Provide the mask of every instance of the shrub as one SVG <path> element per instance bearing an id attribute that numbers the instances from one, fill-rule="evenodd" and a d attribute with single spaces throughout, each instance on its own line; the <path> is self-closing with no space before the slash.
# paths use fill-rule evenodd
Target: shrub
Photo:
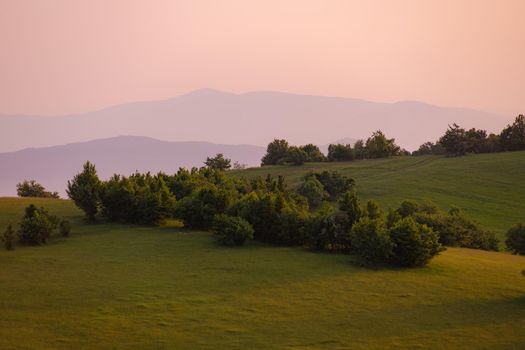
<path id="1" fill-rule="evenodd" d="M 84 211 L 85 214 L 88 221 L 94 221 L 100 205 L 100 195 L 102 184 L 97 175 L 95 166 L 88 161 L 84 164 L 82 172 L 76 175 L 72 181 L 68 181 L 67 193 L 70 199 L 72 199 L 79 208 Z"/>
<path id="2" fill-rule="evenodd" d="M 231 160 L 227 158 L 226 159 L 222 153 L 218 153 L 215 157 L 211 158 L 209 157 L 206 159 L 205 164 L 207 167 L 221 171 L 223 171 L 227 170 L 231 168 Z"/>
<path id="3" fill-rule="evenodd" d="M 353 226 L 350 235 L 351 250 L 359 257 L 359 262 L 364 265 L 368 265 L 383 262 L 389 258 L 392 252 L 392 244 L 383 223 L 379 220 L 374 220 L 367 217 L 363 217 Z"/>
<path id="4" fill-rule="evenodd" d="M 340 195 L 352 189 L 355 183 L 353 179 L 343 175 L 336 171 L 328 172 L 330 171 L 324 171 L 320 173 L 310 173 L 305 176 L 306 178 L 314 176 L 323 186 L 325 190 L 329 196 L 329 200 L 335 201 Z"/>
<path id="5" fill-rule="evenodd" d="M 355 159 L 355 153 L 350 144 L 345 145 L 343 144 L 330 144 L 328 148 L 328 160 L 331 161 L 351 161 Z"/>
<path id="6" fill-rule="evenodd" d="M 223 245 L 236 246 L 242 246 L 247 239 L 253 239 L 254 230 L 250 224 L 245 220 L 239 217 L 230 216 L 223 214 L 219 214 L 214 217 L 213 225 L 214 229 L 214 235 L 217 240 L 217 242 Z"/>
<path id="7" fill-rule="evenodd" d="M 326 157 L 324 155 L 320 150 L 318 146 L 312 144 L 309 144 L 302 146 L 299 148 L 307 154 L 307 158 L 306 162 L 321 162 L 326 161 Z"/>
<path id="8" fill-rule="evenodd" d="M 308 177 L 303 181 L 297 189 L 297 192 L 308 200 L 309 205 L 312 207 L 316 207 L 320 205 L 324 199 L 326 195 L 323 185 L 314 177 Z"/>
<path id="9" fill-rule="evenodd" d="M 5 249 L 8 250 L 14 250 L 15 246 L 16 236 L 11 224 L 9 224 L 4 232 L 2 233 L 1 240 Z"/>
<path id="10" fill-rule="evenodd" d="M 45 190 L 45 187 L 33 180 L 28 181 L 26 180 L 21 183 L 17 183 L 17 195 L 20 197 L 30 197 L 53 198 L 59 198 L 58 192 L 49 192 Z"/>
<path id="11" fill-rule="evenodd" d="M 366 203 L 365 211 L 365 215 L 369 218 L 373 220 L 378 219 L 381 217 L 382 213 L 378 203 L 376 201 L 370 200 Z"/>
<path id="12" fill-rule="evenodd" d="M 264 156 L 261 161 L 261 166 L 281 164 L 285 161 L 289 147 L 289 143 L 285 140 L 273 139 L 275 140 L 268 144 L 267 148 L 267 152 Z"/>
<path id="13" fill-rule="evenodd" d="M 505 242 L 508 250 L 515 254 L 525 255 L 525 225 L 519 223 L 513 227 L 508 230 L 506 234 L 507 237 Z"/>
<path id="14" fill-rule="evenodd" d="M 69 237 L 71 232 L 71 225 L 69 221 L 64 219 L 60 221 L 59 227 L 59 231 L 62 237 Z"/>
<path id="15" fill-rule="evenodd" d="M 285 161 L 292 164 L 293 165 L 303 165 L 308 159 L 308 155 L 305 151 L 300 148 L 295 146 L 290 146 L 292 147 L 289 147 L 286 153 Z"/>
<path id="16" fill-rule="evenodd" d="M 359 200 L 356 193 L 354 189 L 351 189 L 343 193 L 343 194 L 339 200 L 339 210 L 346 215 L 346 223 L 345 228 L 344 226 L 345 231 L 350 231 L 354 223 L 355 223 L 360 219 L 363 214 L 363 212 L 360 206 Z"/>
<path id="17" fill-rule="evenodd" d="M 392 245 L 392 253 L 390 258 L 393 263 L 405 267 L 424 266 L 436 255 L 443 249 L 439 241 L 439 236 L 430 228 L 425 225 L 419 224 L 412 217 L 408 217 L 399 221 L 389 230 L 390 238 Z"/>
<path id="18" fill-rule="evenodd" d="M 32 204 L 25 209 L 25 214 L 20 223 L 19 226 L 18 236 L 21 243 L 31 245 L 38 245 L 45 244 L 57 226 L 58 220 L 56 216 L 51 215 L 43 208 L 38 208 Z"/>

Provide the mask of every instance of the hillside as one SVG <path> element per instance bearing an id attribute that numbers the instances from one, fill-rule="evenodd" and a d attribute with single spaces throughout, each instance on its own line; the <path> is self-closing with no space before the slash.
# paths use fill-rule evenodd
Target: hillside
<path id="1" fill-rule="evenodd" d="M 162 171 L 173 174 L 180 167 L 190 168 L 194 166 L 201 167 L 206 157 L 221 153 L 235 161 L 252 166 L 259 165 L 261 158 L 264 154 L 266 148 L 249 145 L 224 145 L 205 142 L 167 142 L 145 137 L 129 136 L 121 136 L 113 138 L 96 140 L 59 146 L 24 150 L 16 152 L 0 153 L 0 168 L 2 172 L 0 179 L 0 195 L 16 195 L 16 184 L 26 179 L 35 179 L 51 191 L 57 191 L 64 197 L 67 183 L 81 169 L 85 161 L 89 160 L 96 164 L 100 177 L 105 179 L 116 173 L 129 175 L 137 170 L 143 172 L 149 171 L 154 172 Z"/>
<path id="2" fill-rule="evenodd" d="M 13 151 L 29 147 L 44 147 L 125 135 L 141 135 L 169 141 L 203 140 L 223 144 L 252 144 L 264 146 L 274 138 L 284 138 L 295 144 L 312 143 L 322 145 L 345 137 L 364 138 L 380 128 L 402 146 L 412 151 L 424 142 L 437 139 L 449 125 L 455 122 L 465 127 L 476 127 L 499 132 L 510 120 L 512 116 L 501 116 L 468 109 L 440 107 L 414 101 L 404 101 L 393 103 L 380 103 L 348 98 L 315 96 L 265 91 L 236 94 L 207 89 L 203 89 L 184 95 L 161 101 L 147 101 L 123 104 L 88 113 L 63 116 L 48 116 L 0 115 L 0 152 Z"/>
<path id="3" fill-rule="evenodd" d="M 105 224 L 85 225 L 78 211 L 70 201 L 0 198 L 0 229 L 8 222 L 16 222 L 30 201 L 50 208 L 52 212 L 68 218 L 73 221 L 73 236 L 67 239 L 55 238 L 48 245 L 40 247 L 20 247 L 11 253 L 0 249 L 0 349 L 88 349 L 136 348 L 147 349 L 171 348 L 204 349 L 332 349 L 336 348 L 373 349 L 423 348 L 428 349 L 522 349 L 525 342 L 525 279 L 521 275 L 525 258 L 506 254 L 463 249 L 449 249 L 436 258 L 425 268 L 403 270 L 390 268 L 371 270 L 355 267 L 347 255 L 314 253 L 298 248 L 274 247 L 253 243 L 243 248 L 226 248 L 215 245 L 209 233 L 184 230 L 175 226 L 155 228 Z"/>
<path id="4" fill-rule="evenodd" d="M 378 201 L 384 209 L 397 206 L 402 200 L 409 199 L 419 200 L 426 199 L 431 200 L 446 210 L 451 205 L 458 206 L 488 229 L 498 232 L 501 237 L 508 228 L 518 222 L 525 222 L 525 185 L 522 180 L 525 173 L 525 152 L 484 154 L 455 158 L 450 158 L 433 156 L 417 157 L 405 157 L 337 163 L 308 163 L 302 166 L 272 166 L 250 169 L 240 172 L 234 172 L 233 175 L 252 177 L 269 173 L 276 175 L 284 175 L 292 187 L 297 185 L 301 178 L 310 171 L 335 170 L 352 177 L 356 180 L 358 194 L 364 199 L 373 199 Z"/>

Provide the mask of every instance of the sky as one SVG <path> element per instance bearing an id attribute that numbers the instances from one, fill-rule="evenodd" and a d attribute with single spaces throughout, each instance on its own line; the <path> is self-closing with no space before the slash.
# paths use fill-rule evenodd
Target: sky
<path id="1" fill-rule="evenodd" d="M 209 88 L 238 93 L 262 90 L 270 90 L 318 95 L 351 97 L 384 102 L 417 100 L 443 106 L 468 107 L 509 116 L 525 113 L 525 27 L 523 23 L 525 0 L 366 0 L 361 1 L 345 0 L 224 0 L 220 1 L 134 0 L 0 0 L 0 114 L 58 115 L 96 110 L 107 106 L 134 101 L 166 99 L 200 88 Z"/>

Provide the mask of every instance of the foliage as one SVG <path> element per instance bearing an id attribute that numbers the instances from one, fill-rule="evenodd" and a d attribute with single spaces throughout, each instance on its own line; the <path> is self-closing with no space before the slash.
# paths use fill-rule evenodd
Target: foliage
<path id="1" fill-rule="evenodd" d="M 505 242 L 508 250 L 515 254 L 525 255 L 525 224 L 519 223 L 511 228 L 507 231 L 506 236 L 507 237 Z"/>
<path id="2" fill-rule="evenodd" d="M 303 180 L 297 189 L 297 193 L 303 196 L 307 199 L 310 206 L 315 207 L 319 206 L 323 201 L 327 195 L 324 189 L 323 184 L 315 177 L 311 176 L 304 179 Z"/>
<path id="3" fill-rule="evenodd" d="M 345 145 L 343 144 L 330 144 L 328 148 L 328 160 L 331 161 L 351 161 L 355 159 L 355 153 L 350 144 Z"/>
<path id="4" fill-rule="evenodd" d="M 223 171 L 227 170 L 231 168 L 231 160 L 227 158 L 226 159 L 222 153 L 218 153 L 215 157 L 212 158 L 208 157 L 205 162 L 204 164 L 209 168 L 221 171 Z"/>
<path id="5" fill-rule="evenodd" d="M 19 224 L 18 236 L 21 243 L 31 245 L 41 245 L 46 243 L 55 229 L 57 228 L 58 222 L 58 218 L 48 213 L 47 209 L 39 208 L 32 204 L 25 209 L 25 214 Z"/>
<path id="6" fill-rule="evenodd" d="M 223 214 L 219 214 L 214 217 L 213 225 L 214 229 L 214 235 L 218 242 L 223 245 L 238 246 L 244 245 L 245 241 L 253 238 L 254 231 L 251 225 L 245 220 L 239 217 L 230 216 Z"/>
<path id="7" fill-rule="evenodd" d="M 416 156 L 431 155 L 441 155 L 445 154 L 445 151 L 443 147 L 440 143 L 426 142 L 420 146 L 418 150 L 412 152 L 412 155 Z"/>
<path id="8" fill-rule="evenodd" d="M 149 173 L 144 174 L 136 173 L 128 177 L 115 175 L 107 181 L 103 183 L 101 194 L 102 214 L 110 220 L 128 223 L 145 224 L 160 224 L 173 215 L 175 203 L 175 198 L 164 181 L 164 176 L 160 174 L 153 176 Z"/>
<path id="9" fill-rule="evenodd" d="M 383 158 L 400 154 L 400 147 L 395 144 L 395 139 L 387 139 L 383 132 L 379 131 L 375 131 L 367 140 L 365 145 L 366 149 L 366 156 L 369 158 Z"/>
<path id="10" fill-rule="evenodd" d="M 382 212 L 377 202 L 372 200 L 368 200 L 366 204 L 365 211 L 364 211 L 366 216 L 371 219 L 374 220 L 378 219 L 382 216 Z"/>
<path id="11" fill-rule="evenodd" d="M 363 215 L 363 211 L 360 206 L 360 203 L 355 190 L 352 188 L 343 193 L 338 203 L 339 209 L 344 216 L 345 220 L 344 229 L 346 231 L 350 231 L 352 227 Z"/>
<path id="12" fill-rule="evenodd" d="M 3 245 L 6 250 L 14 250 L 15 246 L 16 236 L 11 224 L 9 224 L 4 231 L 1 236 L 0 239 L 2 241 Z"/>
<path id="13" fill-rule="evenodd" d="M 306 153 L 307 157 L 305 161 L 306 162 L 321 162 L 326 161 L 326 157 L 325 156 L 320 150 L 318 146 L 311 144 L 306 144 L 308 145 L 300 146 L 300 149 Z"/>
<path id="14" fill-rule="evenodd" d="M 288 142 L 285 140 L 280 139 L 276 139 L 268 144 L 266 153 L 261 161 L 261 166 L 281 164 L 285 162 L 287 155 L 289 147 Z"/>
<path id="15" fill-rule="evenodd" d="M 20 197 L 30 197 L 53 198 L 59 198 L 58 192 L 49 192 L 45 190 L 44 186 L 38 183 L 34 180 L 25 180 L 21 183 L 17 183 L 17 195 Z"/>
<path id="16" fill-rule="evenodd" d="M 443 249 L 439 241 L 439 236 L 430 228 L 425 225 L 417 223 L 412 217 L 407 217 L 397 222 L 389 230 L 389 234 L 392 245 L 392 252 L 390 259 L 394 264 L 406 267 L 424 266 L 436 255 Z"/>
<path id="17" fill-rule="evenodd" d="M 525 150 L 525 116 L 520 114 L 515 120 L 512 124 L 503 129 L 500 135 L 500 140 L 501 148 L 506 151 L 510 151 Z"/>
<path id="18" fill-rule="evenodd" d="M 284 159 L 285 162 L 290 163 L 293 165 L 303 165 L 308 159 L 308 154 L 300 148 L 295 146 L 290 146 L 292 147 L 289 147 L 286 153 L 286 157 Z"/>
<path id="19" fill-rule="evenodd" d="M 325 170 L 319 173 L 315 172 L 308 173 L 305 177 L 306 180 L 310 177 L 314 177 L 322 184 L 324 189 L 328 194 L 329 200 L 334 201 L 338 198 L 341 194 L 346 192 L 353 188 L 355 182 L 352 178 L 345 176 L 340 173 L 336 171 L 329 172 Z"/>
<path id="20" fill-rule="evenodd" d="M 359 263 L 365 265 L 375 264 L 386 261 L 392 255 L 392 244 L 388 235 L 388 233 L 381 220 L 373 219 L 367 217 L 363 217 L 355 224 L 354 224 L 350 233 L 350 241 L 353 253 L 357 255 L 359 259 Z"/>
<path id="21" fill-rule="evenodd" d="M 71 233 L 71 225 L 69 221 L 64 219 L 60 221 L 59 226 L 59 231 L 62 237 L 69 237 Z"/>
<path id="22" fill-rule="evenodd" d="M 88 161 L 84 164 L 82 172 L 74 176 L 73 180 L 68 182 L 67 190 L 66 191 L 70 199 L 72 199 L 79 208 L 83 210 L 88 221 L 94 221 L 98 212 L 100 204 L 100 196 L 102 188 L 102 183 L 98 177 L 96 170 L 95 165 Z"/>

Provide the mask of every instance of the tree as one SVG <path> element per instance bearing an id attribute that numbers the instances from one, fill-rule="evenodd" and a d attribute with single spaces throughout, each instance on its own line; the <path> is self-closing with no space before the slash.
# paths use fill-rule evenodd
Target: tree
<path id="1" fill-rule="evenodd" d="M 344 193 L 339 200 L 339 210 L 346 214 L 348 222 L 346 229 L 350 230 L 355 223 L 362 217 L 363 213 L 356 193 L 354 189 L 350 189 L 345 192 Z"/>
<path id="2" fill-rule="evenodd" d="M 367 265 L 374 264 L 386 261 L 390 257 L 392 250 L 392 244 L 389 238 L 388 233 L 381 220 L 373 220 L 367 217 L 362 217 L 352 228 L 350 234 L 351 250 L 358 256 L 360 264 Z"/>
<path id="3" fill-rule="evenodd" d="M 306 153 L 307 157 L 306 162 L 321 162 L 326 161 L 326 157 L 325 156 L 320 150 L 318 146 L 311 144 L 306 144 L 308 145 L 301 146 L 300 149 Z"/>
<path id="4" fill-rule="evenodd" d="M 412 155 L 416 156 L 429 155 L 441 155 L 445 153 L 445 152 L 441 144 L 439 143 L 426 142 L 419 147 L 419 149 L 413 152 Z"/>
<path id="5" fill-rule="evenodd" d="M 306 177 L 297 189 L 297 192 L 308 200 L 308 202 L 311 207 L 315 207 L 319 206 L 327 195 L 325 192 L 324 187 L 315 177 Z"/>
<path id="6" fill-rule="evenodd" d="M 53 232 L 57 228 L 58 218 L 50 214 L 43 208 L 38 208 L 32 204 L 25 209 L 25 214 L 20 223 L 19 224 L 19 229 L 18 234 L 20 242 L 24 244 L 37 245 L 45 244 Z"/>
<path id="7" fill-rule="evenodd" d="M 355 158 L 358 159 L 366 159 L 367 157 L 367 152 L 366 147 L 363 140 L 361 138 L 354 143 L 354 150 Z"/>
<path id="8" fill-rule="evenodd" d="M 337 199 L 339 195 L 340 195 L 351 189 L 354 186 L 355 182 L 352 178 L 345 176 L 340 173 L 336 171 L 329 172 L 325 170 L 320 173 L 310 173 L 305 176 L 306 177 L 314 176 L 323 186 L 325 190 L 329 195 L 329 200 L 333 201 Z"/>
<path id="9" fill-rule="evenodd" d="M 506 234 L 507 237 L 505 242 L 508 250 L 515 254 L 525 255 L 525 224 L 519 223 L 513 227 L 508 230 Z"/>
<path id="10" fill-rule="evenodd" d="M 14 250 L 15 246 L 15 244 L 16 236 L 11 224 L 9 224 L 4 232 L 3 232 L 1 237 L 0 237 L 4 247 L 7 250 Z"/>
<path id="11" fill-rule="evenodd" d="M 400 151 L 400 147 L 395 144 L 395 139 L 387 139 L 382 131 L 376 131 L 367 139 L 365 147 L 366 147 L 366 153 L 368 158 L 383 158 L 395 155 L 398 155 Z"/>
<path id="12" fill-rule="evenodd" d="M 83 167 L 83 171 L 75 176 L 72 181 L 68 181 L 68 187 L 66 191 L 70 199 L 72 199 L 79 208 L 84 211 L 87 221 L 95 221 L 96 215 L 99 209 L 100 203 L 100 196 L 102 187 L 102 183 L 98 177 L 96 170 L 95 165 L 87 161 Z"/>
<path id="13" fill-rule="evenodd" d="M 69 237 L 71 233 L 71 225 L 69 221 L 64 219 L 60 221 L 59 227 L 59 231 L 62 237 Z"/>
<path id="14" fill-rule="evenodd" d="M 367 217 L 373 220 L 378 219 L 381 217 L 382 213 L 378 203 L 376 201 L 370 200 L 366 202 L 365 212 Z"/>
<path id="15" fill-rule="evenodd" d="M 500 137 L 501 148 L 506 151 L 510 151 L 525 150 L 525 116 L 520 114 L 511 125 L 509 125 L 501 132 Z"/>
<path id="16" fill-rule="evenodd" d="M 418 224 L 412 217 L 408 217 L 399 221 L 389 230 L 390 238 L 393 244 L 391 259 L 395 264 L 406 267 L 424 266 L 436 255 L 443 250 L 439 240 L 439 236 L 430 228 L 425 225 Z"/>
<path id="17" fill-rule="evenodd" d="M 451 156 L 462 156 L 466 154 L 467 150 L 467 139 L 465 130 L 454 123 L 451 127 L 450 124 L 448 129 L 438 142 L 444 148 L 446 155 Z"/>
<path id="18" fill-rule="evenodd" d="M 289 146 L 287 140 L 273 139 L 275 140 L 269 143 L 267 147 L 267 151 L 264 157 L 262 158 L 261 163 L 262 166 L 267 165 L 271 165 L 282 164 L 286 159 L 287 154 Z"/>
<path id="19" fill-rule="evenodd" d="M 288 148 L 286 155 L 285 161 L 290 163 L 294 165 L 302 165 L 307 161 L 308 157 L 307 153 L 298 147 L 294 146 L 292 146 Z"/>
<path id="20" fill-rule="evenodd" d="M 219 244 L 233 246 L 240 246 L 244 245 L 245 241 L 253 238 L 254 231 L 251 225 L 245 220 L 239 217 L 230 216 L 223 214 L 219 214 L 214 217 L 213 228 L 214 226 L 214 236 Z"/>
<path id="21" fill-rule="evenodd" d="M 330 144 L 328 148 L 328 160 L 331 161 L 351 161 L 355 159 L 355 153 L 350 144 L 345 145 L 343 144 Z"/>
<path id="22" fill-rule="evenodd" d="M 231 168 L 231 160 L 227 158 L 226 159 L 222 153 L 218 153 L 215 157 L 212 158 L 208 157 L 205 162 L 205 165 L 210 168 L 216 170 L 223 171 L 227 170 Z"/>
<path id="23" fill-rule="evenodd" d="M 59 198 L 58 192 L 49 192 L 45 190 L 44 186 L 38 183 L 34 180 L 25 180 L 21 183 L 17 183 L 17 195 L 20 197 L 30 197 L 53 198 Z"/>

